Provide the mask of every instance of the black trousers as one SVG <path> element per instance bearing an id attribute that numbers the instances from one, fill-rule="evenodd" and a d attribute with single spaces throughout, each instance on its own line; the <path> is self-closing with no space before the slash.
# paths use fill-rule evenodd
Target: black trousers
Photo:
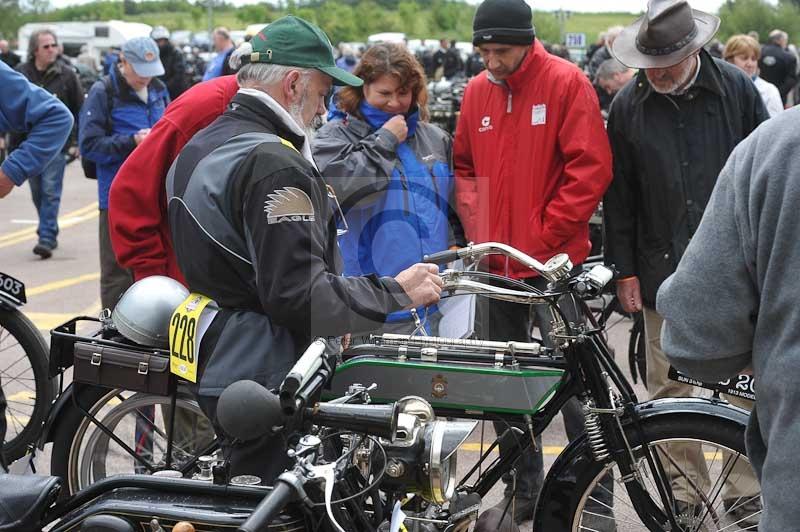
<path id="1" fill-rule="evenodd" d="M 493 300 L 484 297 L 478 299 L 476 310 L 476 330 L 478 337 L 485 340 L 531 342 L 532 327 L 538 327 L 546 346 L 552 346 L 549 336 L 552 329 L 550 312 L 546 305 L 527 306 L 509 302 Z M 531 449 L 519 458 L 516 468 L 516 492 L 518 497 L 536 499 L 542 487 L 544 476 L 541 436 L 535 438 L 538 450 Z M 570 440 L 577 438 L 584 430 L 584 421 L 581 404 L 577 399 L 573 398 L 562 407 L 566 433 Z M 579 322 L 578 309 L 572 301 L 564 301 L 559 305 L 568 321 Z M 546 287 L 546 281 L 539 277 L 526 281 L 528 284 L 543 291 Z M 505 495 L 510 495 L 514 488 L 511 475 L 507 474 L 503 479 L 506 484 Z M 493 422 L 498 436 L 508 428 L 506 424 L 501 422 Z M 522 425 L 516 426 L 525 432 L 525 437 L 529 437 L 528 429 Z M 501 455 L 511 451 L 501 444 L 500 451 Z"/>

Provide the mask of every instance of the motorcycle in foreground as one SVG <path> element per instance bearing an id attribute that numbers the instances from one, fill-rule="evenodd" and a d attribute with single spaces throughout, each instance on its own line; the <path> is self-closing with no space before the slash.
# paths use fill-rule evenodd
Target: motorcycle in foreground
<path id="1" fill-rule="evenodd" d="M 278 400 L 250 384 L 227 397 L 240 407 L 218 410 L 220 423 L 234 411 L 236 420 L 224 424 L 229 435 L 245 441 L 281 425 L 287 436 L 295 464 L 271 489 L 240 485 L 253 479 L 226 479 L 224 461 L 199 456 L 202 480 L 162 478 L 181 473 L 153 462 L 153 476 L 120 476 L 100 479 L 50 509 L 43 491 L 56 489 L 57 479 L 18 493 L 39 514 L 28 524 L 57 522 L 52 530 L 80 530 L 84 523 L 106 516 L 143 523 L 155 516 L 169 525 L 185 519 L 201 530 L 250 529 L 277 515 L 269 530 L 322 530 L 360 532 L 383 530 L 404 513 L 408 528 L 427 532 L 463 530 L 475 519 L 482 500 L 504 475 L 512 473 L 518 458 L 531 447 L 567 401 L 577 397 L 583 409 L 586 433 L 569 443 L 548 471 L 532 524 L 535 531 L 634 530 L 685 532 L 757 530 L 759 508 L 744 515 L 739 511 L 761 501 L 757 486 L 739 486 L 739 493 L 731 497 L 729 487 L 749 467 L 743 443 L 748 412 L 713 399 L 664 399 L 640 403 L 610 352 L 602 331 L 586 308 L 585 300 L 597 297 L 613 275 L 604 265 L 575 274 L 567 256 L 558 254 L 544 265 L 508 245 L 485 243 L 432 255 L 429 262 L 444 264 L 459 258 L 478 261 L 488 255 L 502 255 L 526 265 L 550 282 L 545 292 L 518 281 L 482 271 L 442 272 L 446 295 L 474 294 L 526 305 L 547 305 L 552 314 L 553 329 L 548 342 L 504 342 L 420 336 L 376 335 L 371 342 L 334 354 L 314 343 L 285 381 Z M 442 420 L 446 418 L 501 421 L 507 427 L 461 480 L 456 477 L 457 450 L 474 426 Z M 569 323 L 560 307 L 566 304 L 578 306 L 589 322 Z M 109 436 L 87 463 L 108 460 Z M 315 403 L 313 398 L 331 378 L 330 402 Z M 7 480 L 0 480 L 1 491 L 12 491 Z M 302 502 L 286 505 L 291 493 Z M 508 450 L 498 456 L 499 445 Z"/>

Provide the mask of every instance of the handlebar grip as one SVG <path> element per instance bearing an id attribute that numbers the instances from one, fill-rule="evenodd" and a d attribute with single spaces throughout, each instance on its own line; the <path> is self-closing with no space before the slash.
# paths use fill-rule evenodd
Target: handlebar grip
<path id="1" fill-rule="evenodd" d="M 439 265 L 443 265 L 457 260 L 460 258 L 457 250 L 446 250 L 423 256 L 423 263 L 430 263 Z"/>
<path id="2" fill-rule="evenodd" d="M 308 347 L 304 353 L 288 373 L 281 385 L 279 394 L 282 403 L 292 399 L 297 391 L 305 384 L 322 365 L 323 360 L 323 356 L 327 347 L 326 343 L 322 339 L 317 339 Z"/>
<path id="3" fill-rule="evenodd" d="M 238 532 L 259 532 L 267 529 L 268 525 L 279 516 L 283 510 L 295 497 L 295 491 L 293 486 L 279 478 L 275 483 L 272 490 L 257 506 L 253 512 L 242 525 L 238 528 Z"/>
<path id="4" fill-rule="evenodd" d="M 341 428 L 357 433 L 364 433 L 393 441 L 397 429 L 398 407 L 396 403 L 384 405 L 365 404 L 343 404 L 319 403 L 310 411 L 310 416 L 316 424 L 332 428 Z"/>

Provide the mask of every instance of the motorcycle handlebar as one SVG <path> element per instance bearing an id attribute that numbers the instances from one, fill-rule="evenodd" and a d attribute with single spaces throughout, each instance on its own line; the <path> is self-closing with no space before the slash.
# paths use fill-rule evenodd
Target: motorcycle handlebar
<path id="1" fill-rule="evenodd" d="M 257 532 L 265 530 L 272 521 L 276 519 L 287 505 L 292 502 L 296 495 L 296 490 L 293 484 L 287 480 L 283 478 L 286 474 L 293 475 L 293 473 L 284 473 L 276 481 L 271 492 L 260 502 L 253 512 L 242 525 L 238 528 L 238 532 Z"/>
<path id="2" fill-rule="evenodd" d="M 423 256 L 423 263 L 430 263 L 440 265 L 448 264 L 457 260 L 460 258 L 457 250 L 446 250 Z"/>
<path id="3" fill-rule="evenodd" d="M 393 403 L 385 405 L 361 404 L 341 404 L 319 403 L 306 411 L 313 422 L 326 427 L 344 429 L 357 433 L 364 433 L 393 441 L 397 429 L 398 413 L 398 403 Z"/>

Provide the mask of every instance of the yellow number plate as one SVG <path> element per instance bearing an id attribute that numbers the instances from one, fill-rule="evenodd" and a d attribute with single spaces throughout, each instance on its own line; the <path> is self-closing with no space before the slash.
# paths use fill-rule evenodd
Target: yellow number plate
<path id="1" fill-rule="evenodd" d="M 170 369 L 172 373 L 195 384 L 197 380 L 197 359 L 199 348 L 197 341 L 198 325 L 201 313 L 212 300 L 200 294 L 192 293 L 174 312 L 171 318 L 169 331 L 170 343 Z"/>

